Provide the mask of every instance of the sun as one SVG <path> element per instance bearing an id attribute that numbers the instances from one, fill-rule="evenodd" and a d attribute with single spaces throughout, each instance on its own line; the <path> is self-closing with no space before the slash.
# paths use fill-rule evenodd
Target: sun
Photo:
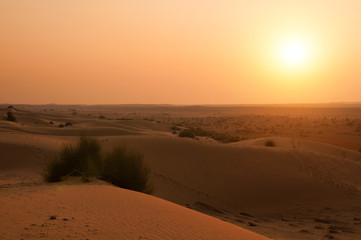
<path id="1" fill-rule="evenodd" d="M 303 82 L 304 83 L 309 82 L 310 77 L 318 71 L 317 69 L 320 63 L 320 50 L 318 37 L 310 32 L 299 32 L 301 33 L 277 34 L 271 36 L 267 39 L 268 41 L 264 46 L 268 48 L 263 47 L 259 53 L 265 56 L 264 66 L 266 70 L 280 82 L 290 84 L 299 83 Z"/>
<path id="2" fill-rule="evenodd" d="M 309 53 L 309 49 L 306 44 L 301 42 L 302 41 L 298 41 L 292 40 L 294 41 L 288 41 L 282 44 L 280 51 L 281 59 L 286 65 L 297 66 L 303 65 L 306 61 L 308 57 Z"/>

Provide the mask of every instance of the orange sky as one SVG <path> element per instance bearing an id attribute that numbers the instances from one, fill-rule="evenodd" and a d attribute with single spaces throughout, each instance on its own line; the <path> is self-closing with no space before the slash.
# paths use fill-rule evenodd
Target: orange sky
<path id="1" fill-rule="evenodd" d="M 17 103 L 40 104 L 50 103 L 69 104 L 123 104 L 133 103 L 206 104 L 295 103 L 352 101 L 361 101 L 361 1 L 317 0 L 294 1 L 290 0 L 205 1 L 115 0 L 94 1 L 90 0 L 36 0 L 0 0 L 0 103 Z M 291 66 L 280 59 L 280 50 L 290 38 L 305 43 L 309 54 L 302 63 Z"/>

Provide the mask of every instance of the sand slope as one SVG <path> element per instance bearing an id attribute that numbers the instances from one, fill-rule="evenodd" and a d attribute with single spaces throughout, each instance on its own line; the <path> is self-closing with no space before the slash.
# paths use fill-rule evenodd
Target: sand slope
<path id="1" fill-rule="evenodd" d="M 134 149 L 143 152 L 153 172 L 158 185 L 155 194 L 175 202 L 184 203 L 191 203 L 195 195 L 205 201 L 227 209 L 239 209 L 244 208 L 271 212 L 289 208 L 289 206 L 298 203 L 311 203 L 321 201 L 336 201 L 337 197 L 342 197 L 346 194 L 359 194 L 361 183 L 359 176 L 361 169 L 361 163 L 358 159 L 341 158 L 334 154 L 290 148 L 255 146 L 245 146 L 213 144 L 205 144 L 198 141 L 162 136 L 150 136 L 111 138 L 113 142 L 125 142 Z M 329 146 L 328 152 L 337 151 L 331 147 Z M 355 157 L 361 157 L 361 154 L 354 152 Z"/>
<path id="2" fill-rule="evenodd" d="M 269 239 L 252 232 L 214 218 L 152 196 L 100 183 L 81 184 L 68 181 L 64 183 L 49 185 L 42 185 L 0 189 L 0 214 L 5 217 L 0 218 L 0 239 L 37 239 L 41 238 L 52 239 L 230 239 L 263 240 Z M 57 216 L 51 221 L 50 216 Z"/>

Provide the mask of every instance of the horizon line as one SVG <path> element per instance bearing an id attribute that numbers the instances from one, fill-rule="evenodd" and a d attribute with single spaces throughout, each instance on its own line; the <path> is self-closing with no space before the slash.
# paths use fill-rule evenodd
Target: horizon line
<path id="1" fill-rule="evenodd" d="M 300 102 L 296 103 L 234 103 L 212 104 L 183 104 L 161 103 L 101 103 L 97 104 L 97 103 L 93 104 L 73 103 L 37 103 L 33 104 L 21 103 L 0 103 L 0 105 L 17 105 L 40 106 L 47 106 L 51 105 L 62 106 L 175 106 L 173 107 L 179 106 L 183 107 L 206 106 L 262 106 L 297 105 L 356 105 L 360 104 L 361 106 L 361 101 L 340 101 L 338 102 L 324 102 L 304 103 Z"/>

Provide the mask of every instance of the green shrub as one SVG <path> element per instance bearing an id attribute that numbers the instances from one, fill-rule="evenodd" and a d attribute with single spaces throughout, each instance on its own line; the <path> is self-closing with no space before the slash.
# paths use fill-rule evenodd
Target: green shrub
<path id="1" fill-rule="evenodd" d="M 74 170 L 71 169 L 73 169 L 70 163 L 62 161 L 61 159 L 56 158 L 52 161 L 49 161 L 46 166 L 45 169 L 43 176 L 44 176 L 45 181 L 50 182 L 56 182 L 61 181 L 62 177 L 69 174 Z"/>
<path id="2" fill-rule="evenodd" d="M 93 177 L 107 181 L 119 187 L 150 193 L 151 189 L 148 184 L 149 170 L 143 166 L 143 159 L 142 155 L 128 151 L 125 146 L 120 147 L 116 147 L 111 151 L 103 154 L 101 145 L 97 139 L 92 137 L 81 136 L 78 142 L 75 146 L 69 144 L 63 146 L 57 158 L 47 163 L 44 173 L 44 179 L 48 182 L 54 182 L 59 181 L 65 176 L 81 176 L 85 179 Z"/>
<path id="3" fill-rule="evenodd" d="M 106 154 L 104 159 L 102 163 L 103 164 L 101 178 L 108 182 L 120 187 L 130 189 L 137 191 L 150 193 L 152 189 L 148 186 L 149 170 L 143 166 L 143 159 L 142 155 L 132 152 L 128 151 L 124 145 L 120 147 L 116 147 L 110 152 Z"/>
<path id="4" fill-rule="evenodd" d="M 70 144 L 64 145 L 60 152 L 58 157 L 52 161 L 48 162 L 44 173 L 44 177 L 46 181 L 51 182 L 60 181 L 62 176 L 70 175 L 77 176 L 81 175 L 85 177 L 99 175 L 97 172 L 100 166 L 101 150 L 101 146 L 97 139 L 85 136 L 81 136 L 77 144 L 74 146 Z"/>
<path id="5" fill-rule="evenodd" d="M 275 144 L 272 140 L 268 140 L 265 142 L 265 146 L 270 147 L 274 147 L 275 145 Z"/>
<path id="6" fill-rule="evenodd" d="M 14 121 L 15 123 L 16 119 L 14 115 L 13 112 L 9 111 L 8 110 L 6 120 L 10 121 Z"/>

